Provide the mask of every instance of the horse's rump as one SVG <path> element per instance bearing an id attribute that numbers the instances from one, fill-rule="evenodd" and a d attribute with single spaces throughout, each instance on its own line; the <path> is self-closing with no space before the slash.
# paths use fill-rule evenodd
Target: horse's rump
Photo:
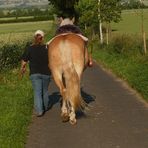
<path id="1" fill-rule="evenodd" d="M 51 69 L 56 67 L 64 69 L 69 65 L 73 65 L 74 66 L 76 71 L 79 76 L 81 76 L 82 70 L 83 72 L 84 65 L 88 60 L 87 58 L 88 54 L 85 45 L 85 41 L 78 35 L 71 33 L 68 34 L 56 36 L 49 44 L 49 52 L 48 50 L 49 58 L 49 64 Z"/>

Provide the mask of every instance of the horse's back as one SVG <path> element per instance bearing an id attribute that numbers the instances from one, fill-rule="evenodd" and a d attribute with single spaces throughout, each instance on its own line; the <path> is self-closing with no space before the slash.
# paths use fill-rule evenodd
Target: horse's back
<path id="1" fill-rule="evenodd" d="M 59 35 L 52 40 L 50 44 L 49 48 L 52 48 L 60 45 L 60 43 L 69 43 L 71 46 L 75 44 L 80 47 L 78 48 L 81 48 L 83 45 L 84 47 L 84 40 L 79 36 L 73 33 L 68 33 L 70 34 L 60 35 Z"/>

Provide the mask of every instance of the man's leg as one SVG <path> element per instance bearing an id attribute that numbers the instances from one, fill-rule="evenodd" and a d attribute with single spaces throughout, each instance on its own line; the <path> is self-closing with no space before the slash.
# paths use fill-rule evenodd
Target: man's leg
<path id="1" fill-rule="evenodd" d="M 42 91 L 42 79 L 40 75 L 41 74 L 33 74 L 30 76 L 30 80 L 31 79 L 34 92 L 34 106 L 35 110 L 39 116 L 43 114 L 44 111 L 43 106 Z"/>
<path id="2" fill-rule="evenodd" d="M 50 76 L 46 75 L 42 75 L 43 89 L 43 98 L 44 108 L 46 112 L 49 108 L 49 95 L 48 88 L 50 80 Z"/>

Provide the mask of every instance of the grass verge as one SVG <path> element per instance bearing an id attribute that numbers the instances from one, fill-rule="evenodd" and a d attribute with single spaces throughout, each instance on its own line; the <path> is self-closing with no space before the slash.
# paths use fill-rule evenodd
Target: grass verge
<path id="1" fill-rule="evenodd" d="M 31 120 L 32 111 L 33 105 L 33 98 L 32 87 L 28 77 L 30 76 L 26 75 L 21 79 L 19 77 L 19 68 L 8 70 L 6 70 L 9 66 L 7 62 L 10 57 L 11 61 L 12 59 L 16 59 L 16 57 L 13 57 L 12 50 L 13 52 L 11 45 L 7 45 L 11 47 L 11 54 L 8 54 L 8 51 L 6 51 L 6 68 L 0 72 L 0 124 L 0 148 L 23 148 L 25 144 L 27 135 L 28 133 L 28 126 Z M 54 27 L 51 23 L 49 27 L 52 27 L 51 31 L 48 31 L 45 37 L 45 42 L 49 41 L 54 34 Z M 14 50 L 19 54 L 22 47 L 23 49 L 23 45 L 20 45 L 20 48 L 19 47 L 17 51 L 15 46 Z M 9 62 L 12 66 L 14 61 L 15 65 L 16 63 L 14 60 Z M 20 53 L 19 55 L 18 57 L 20 57 Z M 18 67 L 17 65 L 14 66 Z M 24 39 L 21 40 L 24 41 Z M 18 55 L 17 53 L 16 56 Z"/>
<path id="2" fill-rule="evenodd" d="M 18 69 L 13 69 L 15 70 L 9 70 L 6 72 L 0 73 L 0 103 L 0 147 L 3 148 L 11 147 L 12 148 L 19 148 L 24 147 L 24 144 L 26 140 L 27 130 L 27 128 L 31 120 L 32 108 L 33 104 L 31 84 L 28 80 L 28 76 L 24 76 L 21 80 L 18 76 Z"/>

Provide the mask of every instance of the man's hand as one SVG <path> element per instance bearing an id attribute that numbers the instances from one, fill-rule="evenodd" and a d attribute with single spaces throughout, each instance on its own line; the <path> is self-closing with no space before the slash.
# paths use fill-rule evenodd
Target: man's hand
<path id="1" fill-rule="evenodd" d="M 26 65 L 25 67 L 21 67 L 20 72 L 22 75 L 26 72 Z"/>
<path id="2" fill-rule="evenodd" d="M 26 71 L 26 64 L 28 63 L 22 60 L 21 63 L 21 67 L 20 72 L 22 76 L 23 76 Z"/>

